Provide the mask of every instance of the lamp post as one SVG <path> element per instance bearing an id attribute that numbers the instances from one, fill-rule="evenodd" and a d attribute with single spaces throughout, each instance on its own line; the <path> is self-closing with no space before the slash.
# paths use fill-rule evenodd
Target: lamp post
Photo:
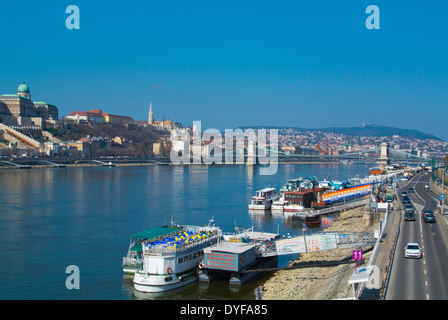
<path id="1" fill-rule="evenodd" d="M 446 162 L 443 167 L 442 185 L 442 189 L 441 196 L 441 213 L 443 216 L 444 212 L 444 208 L 443 210 L 444 204 L 444 196 L 443 197 L 442 195 L 444 195 L 444 191 L 445 176 L 446 166 Z"/>

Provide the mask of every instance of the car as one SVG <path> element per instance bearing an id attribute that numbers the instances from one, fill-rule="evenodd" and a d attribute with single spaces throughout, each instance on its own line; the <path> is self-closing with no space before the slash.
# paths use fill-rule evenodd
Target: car
<path id="1" fill-rule="evenodd" d="M 387 189 L 393 189 L 393 185 L 392 184 L 388 184 L 387 187 Z"/>
<path id="2" fill-rule="evenodd" d="M 427 184 L 425 184 L 424 187 L 425 189 L 429 189 L 429 185 Z"/>
<path id="3" fill-rule="evenodd" d="M 405 221 L 415 221 L 415 216 L 413 212 L 406 212 L 404 217 Z"/>
<path id="4" fill-rule="evenodd" d="M 402 202 L 405 203 L 411 203 L 410 198 L 408 196 L 404 196 L 402 199 Z"/>
<path id="5" fill-rule="evenodd" d="M 425 223 L 435 223 L 436 221 L 435 222 L 435 218 L 434 214 L 430 213 L 427 213 L 424 218 Z"/>
<path id="6" fill-rule="evenodd" d="M 404 209 L 406 213 L 414 213 L 414 208 L 412 204 L 406 204 Z"/>
<path id="7" fill-rule="evenodd" d="M 404 197 L 408 195 L 409 194 L 405 191 L 402 191 L 401 194 L 402 197 Z"/>
<path id="8" fill-rule="evenodd" d="M 432 214 L 432 211 L 430 210 L 424 210 L 422 213 L 422 218 L 424 219 L 427 213 L 428 214 Z"/>
<path id="9" fill-rule="evenodd" d="M 408 189 L 408 193 L 414 193 L 415 191 L 413 187 L 411 187 Z"/>
<path id="10" fill-rule="evenodd" d="M 405 258 L 421 258 L 422 256 L 422 251 L 418 244 L 419 243 L 408 243 L 404 249 L 405 249 Z"/>

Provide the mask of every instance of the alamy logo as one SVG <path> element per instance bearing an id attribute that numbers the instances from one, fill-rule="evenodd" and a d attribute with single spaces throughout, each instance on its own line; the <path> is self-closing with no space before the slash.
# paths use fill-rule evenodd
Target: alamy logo
<path id="1" fill-rule="evenodd" d="M 78 266 L 74 265 L 69 265 L 68 267 L 67 265 L 65 272 L 66 274 L 70 274 L 67 278 L 65 284 L 67 289 L 71 290 L 74 289 L 80 289 L 80 271 Z"/>
<path id="2" fill-rule="evenodd" d="M 172 147 L 170 153 L 170 159 L 173 164 L 188 164 L 192 158 L 194 164 L 222 164 L 224 159 L 224 164 L 245 164 L 245 158 L 248 164 L 254 164 L 269 165 L 266 167 L 260 167 L 260 175 L 273 175 L 277 172 L 278 166 L 278 129 L 269 129 L 269 143 L 267 143 L 267 130 L 263 129 L 256 130 L 252 129 L 225 129 L 224 139 L 220 131 L 216 129 L 208 129 L 201 133 L 201 121 L 193 121 L 192 138 L 189 132 L 185 130 L 180 134 L 176 131 L 171 131 L 171 139 Z"/>
<path id="3" fill-rule="evenodd" d="M 68 5 L 66 9 L 66 14 L 71 14 L 67 17 L 66 22 L 66 28 L 70 30 L 73 29 L 80 29 L 80 11 L 78 6 L 74 5 Z"/>

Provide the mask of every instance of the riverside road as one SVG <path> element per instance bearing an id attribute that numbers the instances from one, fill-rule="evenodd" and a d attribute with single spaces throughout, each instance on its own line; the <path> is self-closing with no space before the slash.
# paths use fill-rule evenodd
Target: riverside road
<path id="1" fill-rule="evenodd" d="M 448 272 L 446 272 L 448 264 L 448 233 L 445 218 L 440 214 L 437 206 L 439 196 L 430 189 L 424 187 L 433 183 L 429 173 L 420 173 L 406 183 L 400 182 L 397 192 L 399 204 L 403 207 L 401 193 L 406 190 L 415 208 L 415 221 L 406 221 L 402 216 L 399 235 L 393 259 L 389 283 L 386 289 L 385 300 L 440 300 L 448 299 Z M 404 248 L 408 242 L 418 242 L 423 252 L 422 259 L 408 259 L 404 257 Z M 425 223 L 421 216 L 422 210 L 430 210 L 435 213 L 436 223 Z M 408 193 L 410 187 L 414 187 L 415 193 Z M 404 215 L 403 209 L 395 213 Z"/>

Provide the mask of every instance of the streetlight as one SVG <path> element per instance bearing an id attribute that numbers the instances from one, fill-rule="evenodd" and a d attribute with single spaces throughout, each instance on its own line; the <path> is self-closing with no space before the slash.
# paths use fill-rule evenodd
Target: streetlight
<path id="1" fill-rule="evenodd" d="M 446 164 L 445 162 L 443 169 L 442 184 L 441 201 L 441 213 L 443 216 L 444 212 L 444 208 L 443 210 L 444 204 L 444 191 L 445 175 L 446 168 Z"/>

